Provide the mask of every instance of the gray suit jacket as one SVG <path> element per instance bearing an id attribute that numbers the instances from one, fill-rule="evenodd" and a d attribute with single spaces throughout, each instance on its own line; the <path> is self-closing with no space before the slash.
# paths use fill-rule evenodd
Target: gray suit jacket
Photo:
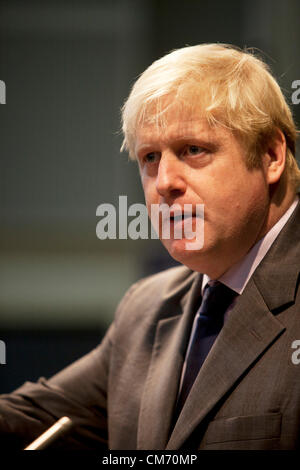
<path id="1" fill-rule="evenodd" d="M 298 207 L 239 297 L 224 326 L 200 371 L 177 422 L 173 423 L 173 415 L 183 363 L 194 315 L 201 300 L 200 296 L 202 276 L 184 267 L 174 268 L 142 280 L 131 288 L 120 303 L 115 319 L 103 341 L 95 350 L 49 380 L 42 379 L 38 384 L 27 383 L 12 394 L 0 398 L 0 442 L 7 447 L 22 448 L 62 415 L 69 415 L 75 423 L 74 431 L 55 445 L 59 448 L 114 449 L 295 449 L 300 447 L 300 365 L 292 361 L 293 342 L 300 339 L 300 299 L 299 288 L 300 232 L 300 208 Z"/>

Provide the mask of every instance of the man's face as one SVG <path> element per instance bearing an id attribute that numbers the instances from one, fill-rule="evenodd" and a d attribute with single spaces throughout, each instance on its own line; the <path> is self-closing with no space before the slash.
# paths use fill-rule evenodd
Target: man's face
<path id="1" fill-rule="evenodd" d="M 264 233 L 269 204 L 269 191 L 264 167 L 250 170 L 245 166 L 245 152 L 236 137 L 228 130 L 220 126 L 210 127 L 205 120 L 190 116 L 188 112 L 182 112 L 179 118 L 177 113 L 167 116 L 167 126 L 159 128 L 154 124 L 146 124 L 138 128 L 135 147 L 147 206 L 149 213 L 151 204 L 178 204 L 183 208 L 184 204 L 193 204 L 193 227 L 196 226 L 195 212 L 196 204 L 204 204 L 204 246 L 198 250 L 187 250 L 187 243 L 191 240 L 174 238 L 172 229 L 170 239 L 161 239 L 172 257 L 194 270 L 206 273 L 214 278 L 218 277 L 243 256 Z M 179 223 L 171 219 L 169 224 Z"/>

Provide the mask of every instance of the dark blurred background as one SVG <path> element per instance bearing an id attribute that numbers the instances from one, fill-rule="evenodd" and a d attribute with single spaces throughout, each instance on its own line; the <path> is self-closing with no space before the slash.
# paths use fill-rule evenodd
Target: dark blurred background
<path id="1" fill-rule="evenodd" d="M 299 32 L 300 4 L 299 0 L 217 0 L 213 1 L 189 0 L 142 0 L 20 1 L 10 0 L 0 2 L 0 79 L 6 83 L 6 104 L 0 106 L 0 157 L 1 161 L 0 182 L 0 339 L 6 343 L 6 364 L 0 364 L 0 393 L 9 391 L 28 380 L 35 380 L 40 376 L 49 376 L 97 345 L 111 321 L 117 304 L 129 286 L 139 278 L 175 264 L 157 240 L 99 240 L 96 236 L 96 207 L 103 202 L 118 206 L 118 195 L 128 195 L 128 205 L 144 201 L 135 163 L 129 162 L 126 154 L 120 154 L 120 109 L 136 77 L 154 60 L 175 48 L 206 42 L 220 42 L 258 48 L 271 66 L 289 101 L 293 91 L 290 84 L 300 78 Z M 300 105 L 291 105 L 299 126 Z"/>

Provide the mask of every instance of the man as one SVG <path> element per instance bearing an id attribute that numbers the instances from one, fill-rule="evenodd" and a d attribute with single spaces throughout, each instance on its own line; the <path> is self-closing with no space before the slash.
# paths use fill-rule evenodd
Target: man
<path id="1" fill-rule="evenodd" d="M 37 384 L 27 383 L 11 394 L 2 396 L 0 402 L 0 442 L 12 448 L 22 448 L 59 418 L 67 414 L 75 425 L 69 435 L 57 441 L 56 448 L 121 449 L 292 449 L 300 447 L 300 378 L 296 347 L 300 338 L 299 262 L 300 248 L 299 206 L 297 192 L 300 176 L 295 157 L 296 130 L 291 113 L 277 84 L 264 63 L 251 54 L 229 46 L 212 44 L 188 47 L 175 51 L 152 64 L 137 80 L 123 109 L 124 147 L 138 163 L 149 215 L 154 204 L 192 205 L 188 218 L 194 230 L 197 226 L 197 204 L 204 205 L 204 231 L 203 246 L 191 250 L 189 237 L 175 238 L 176 226 L 184 228 L 186 221 L 170 211 L 170 238 L 163 238 L 161 224 L 158 229 L 163 242 L 170 254 L 184 265 L 144 279 L 132 286 L 119 305 L 114 321 L 100 346 L 83 358 L 48 380 L 42 379 Z M 221 286 L 223 294 L 213 297 L 209 307 L 208 293 Z M 214 310 L 222 311 L 222 316 L 214 317 Z"/>

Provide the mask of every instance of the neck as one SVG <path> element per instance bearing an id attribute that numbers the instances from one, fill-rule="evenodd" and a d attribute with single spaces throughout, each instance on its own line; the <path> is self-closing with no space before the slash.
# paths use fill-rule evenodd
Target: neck
<path id="1" fill-rule="evenodd" d="M 233 252 L 227 253 L 220 253 L 219 256 L 214 256 L 207 265 L 208 269 L 204 271 L 210 278 L 215 280 L 220 278 L 224 274 L 235 264 L 239 262 L 252 248 L 258 241 L 262 239 L 281 218 L 291 205 L 296 197 L 296 193 L 290 184 L 286 189 L 282 183 L 276 187 L 278 188 L 270 188 L 270 198 L 266 208 L 266 212 L 260 229 L 254 236 L 252 241 L 238 254 L 237 249 L 233 256 Z M 220 260 L 222 260 L 222 264 L 220 264 Z"/>
<path id="2" fill-rule="evenodd" d="M 284 178 L 276 185 L 270 188 L 270 199 L 266 216 L 263 223 L 260 231 L 253 244 L 253 245 L 257 242 L 271 230 L 271 229 L 280 219 L 289 208 L 293 202 L 296 196 L 296 193 L 292 185 L 287 183 L 286 178 Z"/>

